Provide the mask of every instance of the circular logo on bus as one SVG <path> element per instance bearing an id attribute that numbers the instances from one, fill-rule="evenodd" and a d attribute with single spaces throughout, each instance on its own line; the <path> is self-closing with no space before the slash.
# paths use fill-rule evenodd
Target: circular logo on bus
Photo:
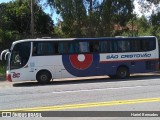
<path id="1" fill-rule="evenodd" d="M 98 65 L 100 57 L 99 58 L 99 54 L 74 54 L 72 55 L 63 55 L 62 58 L 63 64 L 66 70 L 71 74 L 75 76 L 81 77 L 86 76 L 96 75 L 96 66 Z"/>
<path id="2" fill-rule="evenodd" d="M 91 65 L 93 61 L 93 55 L 91 54 L 78 54 L 80 55 L 75 54 L 77 55 L 72 55 L 68 56 L 70 57 L 70 62 L 73 67 L 77 69 L 82 70 L 86 69 L 91 66 Z"/>

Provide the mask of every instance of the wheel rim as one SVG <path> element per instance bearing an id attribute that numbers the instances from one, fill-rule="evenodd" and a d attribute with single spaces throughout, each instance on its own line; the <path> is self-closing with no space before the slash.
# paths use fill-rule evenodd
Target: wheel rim
<path id="1" fill-rule="evenodd" d="M 122 78 L 122 79 L 127 77 L 128 75 L 128 69 L 126 68 L 122 68 L 124 67 L 118 69 L 118 75 L 117 73 L 118 78 Z"/>
<path id="2" fill-rule="evenodd" d="M 126 77 L 127 75 L 127 71 L 123 70 L 121 71 L 120 72 L 120 77 Z"/>
<path id="3" fill-rule="evenodd" d="M 47 81 L 48 77 L 46 76 L 48 75 L 42 74 L 40 78 L 41 78 L 41 81 Z"/>

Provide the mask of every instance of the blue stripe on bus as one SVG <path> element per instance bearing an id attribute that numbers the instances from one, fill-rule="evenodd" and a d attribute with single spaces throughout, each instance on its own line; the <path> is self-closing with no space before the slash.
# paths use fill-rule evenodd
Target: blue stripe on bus
<path id="1" fill-rule="evenodd" d="M 92 63 L 88 68 L 84 69 L 79 69 L 74 67 L 71 62 L 73 62 L 70 59 L 70 55 L 63 55 L 62 58 L 63 64 L 66 70 L 72 75 L 79 77 L 91 76 L 102 75 L 115 75 L 118 67 L 121 66 L 127 66 L 129 68 L 129 72 L 132 73 L 139 73 L 150 72 L 154 70 L 156 70 L 157 66 L 155 66 L 159 60 L 157 59 L 153 59 L 137 60 L 130 60 L 122 61 L 124 60 L 118 61 L 100 61 L 100 57 L 99 54 L 93 54 L 93 59 Z M 152 68 L 147 68 L 146 63 L 146 61 L 149 61 L 153 63 L 151 66 L 147 66 L 150 67 Z"/>

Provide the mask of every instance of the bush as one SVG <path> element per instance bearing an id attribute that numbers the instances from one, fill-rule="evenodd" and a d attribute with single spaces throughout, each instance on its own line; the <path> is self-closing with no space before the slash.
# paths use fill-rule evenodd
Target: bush
<path id="1" fill-rule="evenodd" d="M 6 67 L 4 63 L 2 62 L 0 62 L 0 76 L 4 76 L 6 71 Z"/>

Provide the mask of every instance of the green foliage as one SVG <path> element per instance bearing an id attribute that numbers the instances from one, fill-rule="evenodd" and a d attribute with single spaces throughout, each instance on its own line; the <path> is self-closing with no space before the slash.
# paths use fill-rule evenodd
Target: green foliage
<path id="1" fill-rule="evenodd" d="M 11 43 L 16 40 L 20 38 L 20 37 L 17 33 L 16 31 L 12 31 L 4 30 L 0 29 L 0 45 L 1 43 L 3 48 L 7 48 L 10 47 Z M 1 50 L 1 49 L 0 48 L 0 50 Z"/>
<path id="2" fill-rule="evenodd" d="M 83 0 L 50 0 L 52 1 L 48 1 L 51 6 L 55 8 L 57 13 L 61 15 L 63 20 L 63 23 L 61 24 L 62 30 L 66 37 L 83 37 L 81 28 L 83 27 L 86 22 L 85 22 L 87 18 L 86 14 L 86 10 L 84 4 L 83 5 Z"/>
<path id="3" fill-rule="evenodd" d="M 63 34 L 62 29 L 57 26 L 55 26 L 55 29 L 54 27 L 56 37 L 65 37 L 64 32 Z"/>
<path id="4" fill-rule="evenodd" d="M 105 0 L 101 3 L 97 0 L 51 0 L 47 0 L 48 4 L 55 9 L 58 14 L 60 14 L 63 20 L 62 26 L 62 30 L 66 37 L 88 37 L 107 36 L 114 36 L 113 28 L 112 26 L 117 23 L 124 26 L 127 22 L 132 17 L 131 13 L 133 8 L 131 0 Z"/>
<path id="5" fill-rule="evenodd" d="M 151 25 L 147 19 L 143 16 L 142 17 L 137 19 L 138 33 L 139 36 L 148 36 L 152 35 L 151 32 L 152 28 Z"/>
<path id="6" fill-rule="evenodd" d="M 160 18 L 160 15 L 156 16 L 153 11 L 153 15 L 152 15 L 150 20 L 143 16 L 139 18 L 134 14 L 133 13 L 134 6 L 133 5 L 133 0 L 104 0 L 101 2 L 98 0 L 80 0 L 82 1 L 70 0 L 66 1 L 62 0 L 47 0 L 48 4 L 52 7 L 59 13 L 62 18 L 61 27 L 61 31 L 65 37 L 93 37 L 114 36 L 122 36 L 120 35 L 127 36 L 145 36 L 154 35 L 158 37 L 159 37 L 160 33 L 159 23 L 157 19 Z M 143 7 L 141 7 L 141 11 L 145 13 L 146 12 L 150 10 L 151 10 L 151 5 L 154 4 L 158 9 L 158 7 L 160 0 L 146 0 L 149 2 L 145 2 L 145 0 L 138 0 L 139 4 Z M 115 30 L 113 25 L 117 25 L 121 26 L 122 30 Z M 131 30 L 131 28 L 127 28 L 128 25 L 133 25 L 131 26 L 136 27 L 136 30 Z M 79 10 L 77 6 L 81 6 Z M 82 19 L 79 18 L 84 18 Z"/>
<path id="7" fill-rule="evenodd" d="M 153 13 L 150 19 L 146 19 L 143 15 L 141 18 L 137 18 L 135 14 L 133 14 L 133 0 L 104 0 L 101 2 L 98 0 L 47 0 L 45 4 L 50 5 L 60 16 L 62 20 L 58 22 L 58 26 L 54 27 L 53 21 L 50 16 L 43 12 L 42 5 L 38 4 L 43 0 L 36 0 L 34 7 L 35 27 L 35 31 L 37 36 L 45 36 L 68 37 L 89 37 L 118 36 L 122 35 L 126 36 L 130 36 L 134 35 L 135 36 L 139 35 L 146 36 L 151 35 L 160 36 L 159 20 L 160 16 L 158 13 Z M 0 4 L 0 43 L 6 43 L 11 42 L 18 39 L 22 39 L 30 37 L 30 15 L 31 17 L 30 10 L 30 0 L 16 0 L 12 2 Z M 144 2 L 145 0 L 139 0 L 139 4 L 140 2 L 143 10 L 147 10 L 145 8 L 153 3 L 153 4 L 158 5 L 160 0 L 147 0 L 150 2 L 146 3 Z M 133 25 L 138 27 L 138 31 L 133 31 L 126 27 L 128 24 Z M 125 29 L 119 30 L 115 30 L 114 25 L 118 25 Z"/>
<path id="8" fill-rule="evenodd" d="M 11 2 L 7 4 L 6 3 L 7 9 L 6 16 L 11 23 L 10 29 L 18 31 L 21 34 L 25 34 L 29 35 L 30 33 L 30 25 L 31 17 L 30 8 L 30 4 L 28 0 L 16 0 L 15 2 Z M 47 15 L 38 4 L 34 4 L 34 8 L 35 24 L 35 29 L 36 33 L 45 34 L 51 34 L 53 30 L 53 22 L 50 16 Z"/>
<path id="9" fill-rule="evenodd" d="M 30 38 L 31 34 L 30 33 L 31 15 L 30 4 L 30 0 L 16 0 L 8 3 L 1 3 L 0 6 L 0 43 L 4 45 L 2 46 L 1 44 L 0 47 L 7 48 L 13 41 L 20 39 Z M 52 36 L 55 34 L 54 31 L 54 25 L 53 21 L 50 16 L 43 11 L 42 6 L 39 5 L 38 2 L 35 2 L 34 7 L 34 12 L 35 34 L 37 37 L 46 36 Z M 1 51 L 2 48 L 0 48 Z"/>
<path id="10" fill-rule="evenodd" d="M 152 14 L 150 19 L 152 26 L 152 34 L 158 37 L 160 37 L 160 12 L 156 13 L 158 14 Z"/>
<path id="11" fill-rule="evenodd" d="M 118 24 L 122 26 L 125 26 L 127 23 L 132 17 L 132 8 L 133 10 L 132 1 L 130 0 L 113 0 L 115 1 L 111 0 L 107 0 L 102 3 L 103 7 L 102 5 L 102 25 L 103 31 L 105 31 L 107 32 L 103 34 L 106 36 L 115 36 L 114 33 L 113 25 Z"/>
<path id="12" fill-rule="evenodd" d="M 6 71 L 6 68 L 4 63 L 0 62 L 0 76 L 4 76 Z"/>

